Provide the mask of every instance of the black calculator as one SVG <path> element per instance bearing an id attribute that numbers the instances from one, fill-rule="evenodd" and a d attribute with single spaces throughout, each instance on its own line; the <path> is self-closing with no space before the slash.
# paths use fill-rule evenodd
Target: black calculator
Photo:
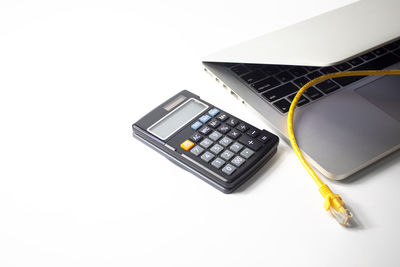
<path id="1" fill-rule="evenodd" d="M 261 130 L 202 100 L 196 95 L 188 91 L 184 90 L 174 96 L 153 110 L 133 125 L 133 136 L 165 156 L 181 167 L 189 171 L 216 188 L 225 193 L 231 193 L 248 180 L 275 154 L 279 140 L 277 136 L 265 130 Z"/>

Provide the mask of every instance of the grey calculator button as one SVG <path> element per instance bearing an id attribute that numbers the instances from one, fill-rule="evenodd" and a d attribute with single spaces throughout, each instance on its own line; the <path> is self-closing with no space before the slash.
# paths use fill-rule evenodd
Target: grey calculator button
<path id="1" fill-rule="evenodd" d="M 218 157 L 218 158 L 215 159 L 211 164 L 217 168 L 219 169 L 225 162 L 224 160 Z"/>
<path id="2" fill-rule="evenodd" d="M 251 157 L 254 153 L 254 151 L 248 148 L 246 148 L 239 154 L 242 156 L 247 159 Z"/>
<path id="3" fill-rule="evenodd" d="M 234 153 L 228 150 L 226 150 L 220 155 L 223 159 L 228 160 L 233 157 Z"/>
<path id="4" fill-rule="evenodd" d="M 234 165 L 228 164 L 221 170 L 228 175 L 232 174 L 236 169 L 236 167 L 232 166 Z"/>
<path id="5" fill-rule="evenodd" d="M 197 156 L 203 152 L 204 150 L 201 146 L 197 145 L 195 147 L 190 150 L 190 152 L 196 156 Z"/>
<path id="6" fill-rule="evenodd" d="M 238 167 L 244 163 L 245 161 L 245 159 L 239 156 L 236 156 L 231 162 Z"/>
<path id="7" fill-rule="evenodd" d="M 227 146 L 232 142 L 232 138 L 231 140 L 230 138 L 225 136 L 225 137 L 222 138 L 219 142 L 220 144 L 226 147 Z"/>
<path id="8" fill-rule="evenodd" d="M 207 151 L 201 156 L 201 159 L 205 161 L 205 162 L 209 162 L 213 157 L 214 159 L 214 155 L 211 153 Z"/>
<path id="9" fill-rule="evenodd" d="M 230 146 L 230 150 L 231 150 L 236 153 L 238 153 L 243 147 L 243 145 L 237 142 L 236 142 Z"/>
<path id="10" fill-rule="evenodd" d="M 218 144 L 216 144 L 209 150 L 215 154 L 219 154 L 224 148 L 220 145 Z"/>
<path id="11" fill-rule="evenodd" d="M 209 136 L 209 138 L 215 141 L 217 141 L 222 135 L 222 134 L 216 131 L 212 132 Z"/>
<path id="12" fill-rule="evenodd" d="M 205 148 L 207 148 L 211 146 L 213 142 L 209 139 L 207 138 L 206 138 L 201 142 L 200 141 L 200 145 Z"/>

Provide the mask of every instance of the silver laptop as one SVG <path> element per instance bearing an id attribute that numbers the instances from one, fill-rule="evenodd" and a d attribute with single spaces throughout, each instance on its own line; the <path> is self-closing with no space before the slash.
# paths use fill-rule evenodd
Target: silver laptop
<path id="1" fill-rule="evenodd" d="M 400 0 L 367 0 L 354 3 L 280 30 L 273 32 L 213 54 L 203 60 L 204 67 L 235 96 L 252 107 L 265 118 L 283 139 L 288 142 L 286 123 L 289 105 L 298 89 L 311 79 L 327 73 L 351 70 L 380 69 L 400 69 L 400 25 L 399 20 Z M 370 76 L 339 78 L 323 82 L 309 89 L 301 99 L 295 112 L 295 133 L 300 147 L 312 164 L 326 177 L 337 180 L 343 179 L 400 148 L 400 76 Z"/>

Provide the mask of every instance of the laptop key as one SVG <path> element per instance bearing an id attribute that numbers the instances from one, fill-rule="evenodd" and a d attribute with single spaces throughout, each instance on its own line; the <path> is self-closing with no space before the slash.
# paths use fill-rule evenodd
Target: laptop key
<path id="1" fill-rule="evenodd" d="M 285 70 L 287 70 L 293 66 L 290 65 L 278 65 L 279 68 L 284 71 Z"/>
<path id="2" fill-rule="evenodd" d="M 316 78 L 322 75 L 319 71 L 315 71 L 311 73 L 306 76 L 311 80 Z"/>
<path id="3" fill-rule="evenodd" d="M 265 74 L 262 72 L 258 70 L 256 70 L 242 76 L 241 77 L 246 83 L 250 84 L 258 81 L 264 78 L 265 78 Z"/>
<path id="4" fill-rule="evenodd" d="M 290 73 L 297 77 L 299 77 L 307 73 L 307 72 L 303 67 L 297 66 L 289 70 Z"/>
<path id="5" fill-rule="evenodd" d="M 295 84 L 301 88 L 302 87 L 309 81 L 309 79 L 303 76 L 304 77 L 301 77 L 293 81 Z"/>
<path id="6" fill-rule="evenodd" d="M 264 72 L 269 75 L 273 75 L 279 72 L 280 72 L 280 70 L 277 66 L 271 65 L 267 65 L 261 69 Z"/>
<path id="7" fill-rule="evenodd" d="M 367 53 L 362 55 L 361 58 L 367 61 L 372 59 L 376 57 L 375 55 L 370 52 Z"/>
<path id="8" fill-rule="evenodd" d="M 299 107 L 310 102 L 308 99 L 303 96 L 301 96 L 297 104 L 298 108 Z M 291 95 L 288 98 L 290 101 L 291 104 L 293 100 L 296 94 L 296 93 Z"/>
<path id="9" fill-rule="evenodd" d="M 246 67 L 251 70 L 258 70 L 262 68 L 264 66 L 261 64 L 245 64 Z"/>
<path id="10" fill-rule="evenodd" d="M 372 51 L 372 53 L 378 56 L 383 55 L 387 50 L 385 48 L 381 47 L 379 48 L 378 48 Z"/>
<path id="11" fill-rule="evenodd" d="M 235 66 L 231 68 L 232 71 L 239 76 L 240 76 L 247 73 L 248 71 L 249 73 L 249 69 L 242 65 L 237 65 L 239 66 Z"/>
<path id="12" fill-rule="evenodd" d="M 394 53 L 399 56 L 400 56 L 400 49 L 398 49 L 392 52 Z"/>
<path id="13" fill-rule="evenodd" d="M 316 87 L 324 93 L 327 94 L 336 90 L 340 88 L 338 85 L 331 80 L 326 80 L 322 82 L 317 84 Z"/>
<path id="14" fill-rule="evenodd" d="M 257 90 L 259 92 L 260 92 L 271 89 L 279 85 L 280 83 L 278 80 L 272 77 L 268 77 L 270 78 L 267 78 L 252 84 L 251 86 Z"/>
<path id="15" fill-rule="evenodd" d="M 282 82 L 287 82 L 293 79 L 295 77 L 293 76 L 289 73 L 290 72 L 285 71 L 283 72 L 282 72 L 276 75 L 277 79 L 281 81 Z"/>
<path id="16" fill-rule="evenodd" d="M 313 100 L 318 99 L 318 98 L 323 96 L 323 94 L 319 91 L 313 87 L 311 87 L 307 89 L 304 93 L 304 95 L 306 95 L 309 99 Z"/>
<path id="17" fill-rule="evenodd" d="M 357 58 L 354 58 L 350 60 L 349 61 L 350 64 L 354 66 L 356 66 L 364 62 L 363 61 L 360 57 L 355 57 Z"/>
<path id="18" fill-rule="evenodd" d="M 351 65 L 345 62 L 343 63 L 342 63 L 334 66 L 340 71 L 344 71 L 349 69 L 350 67 L 351 69 Z"/>
<path id="19" fill-rule="evenodd" d="M 262 94 L 262 96 L 268 100 L 270 102 L 277 100 L 290 94 L 298 91 L 299 89 L 292 83 L 287 83 L 285 84 L 270 90 Z"/>
<path id="20" fill-rule="evenodd" d="M 309 71 L 313 71 L 318 69 L 320 67 L 306 66 L 304 68 Z"/>
<path id="21" fill-rule="evenodd" d="M 322 68 L 319 70 L 324 74 L 326 74 L 338 72 L 334 67 L 330 66 Z"/>
<path id="22" fill-rule="evenodd" d="M 273 105 L 277 107 L 282 113 L 284 113 L 288 112 L 290 107 L 290 103 L 289 101 L 285 99 L 281 99 L 281 100 L 274 102 Z"/>
<path id="23" fill-rule="evenodd" d="M 393 42 L 389 44 L 384 46 L 385 49 L 389 50 L 393 50 L 397 48 L 398 48 L 399 45 L 395 42 Z"/>

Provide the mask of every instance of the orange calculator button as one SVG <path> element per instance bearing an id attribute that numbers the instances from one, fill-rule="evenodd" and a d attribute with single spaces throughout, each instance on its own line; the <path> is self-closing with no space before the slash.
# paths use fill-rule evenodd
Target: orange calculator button
<path id="1" fill-rule="evenodd" d="M 194 146 L 194 143 L 188 140 L 184 141 L 183 143 L 181 143 L 180 147 L 181 145 L 181 148 L 187 151 Z"/>

